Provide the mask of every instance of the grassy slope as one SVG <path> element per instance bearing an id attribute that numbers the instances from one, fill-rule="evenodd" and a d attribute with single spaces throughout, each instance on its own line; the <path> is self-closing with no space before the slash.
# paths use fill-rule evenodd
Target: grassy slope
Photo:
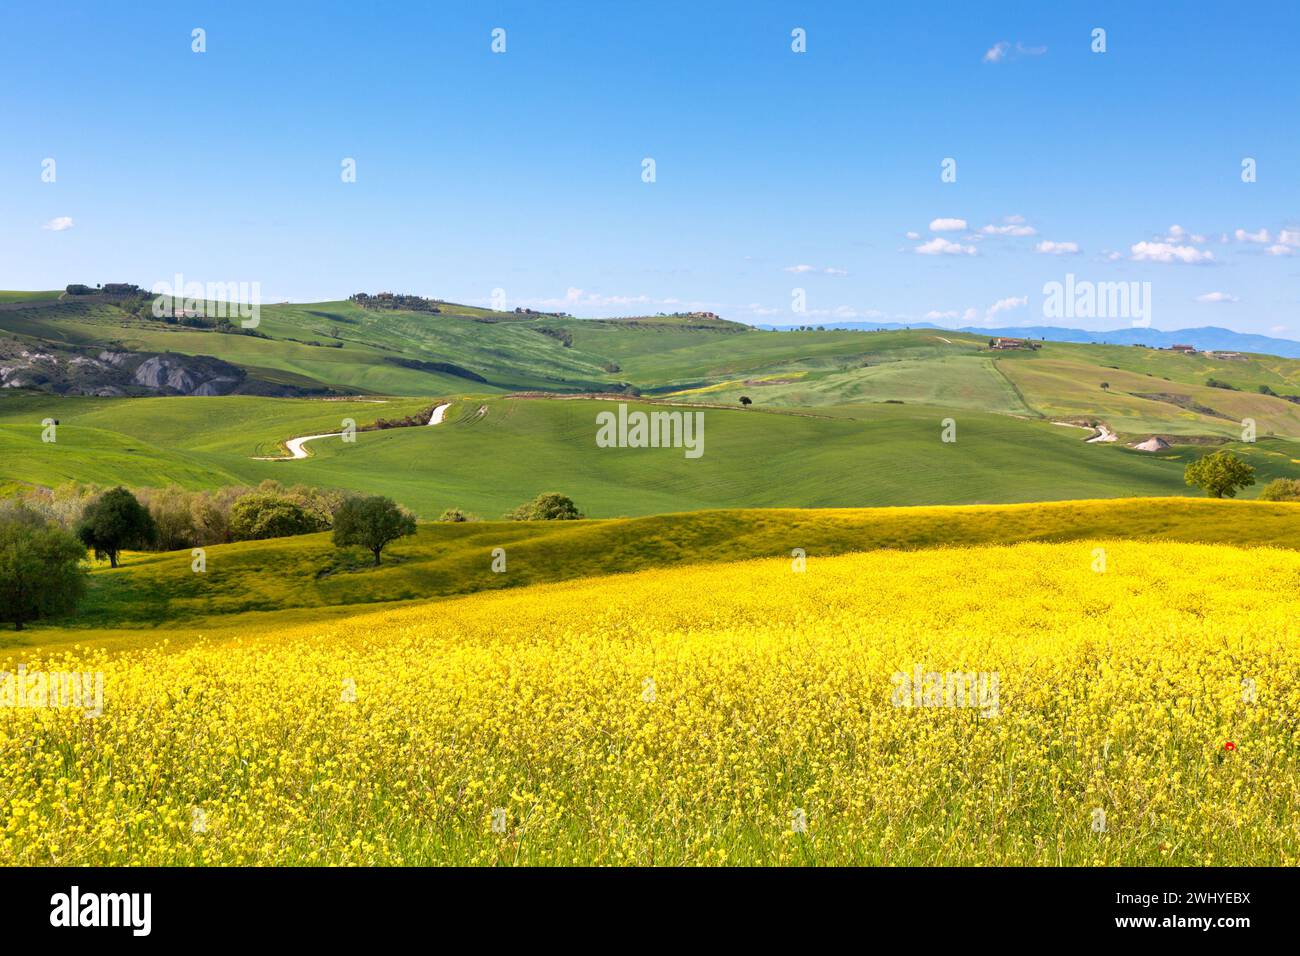
<path id="1" fill-rule="evenodd" d="M 191 488 L 268 479 L 389 495 L 427 518 L 455 505 L 493 518 L 545 490 L 565 491 L 593 518 L 724 507 L 835 507 L 1028 501 L 1191 493 L 1182 483 L 1182 468 L 1201 449 L 1177 447 L 1159 457 L 1085 442 L 1080 430 L 993 414 L 890 404 L 832 408 L 815 415 L 762 409 L 704 408 L 704 456 L 688 460 L 680 449 L 597 448 L 595 414 L 616 409 L 616 403 L 597 400 L 458 398 L 441 426 L 358 433 L 355 444 L 323 439 L 308 445 L 312 458 L 289 462 L 256 461 L 253 456 L 282 454 L 282 441 L 293 436 L 336 431 L 345 415 L 361 423 L 427 408 L 435 399 L 395 399 L 387 403 L 254 398 L 61 399 L 27 395 L 0 401 L 0 478 L 51 485 L 72 478 L 141 486 L 175 482 Z M 1300 445 L 1266 441 L 1234 447 L 1259 468 L 1260 486 L 1270 477 L 1296 474 Z M 57 416 L 61 423 L 55 444 L 40 442 L 41 419 Z M 954 445 L 940 442 L 941 420 L 955 414 L 959 438 Z"/>
<path id="2" fill-rule="evenodd" d="M 744 395 L 760 406 L 820 407 L 858 403 L 897 401 L 957 409 L 969 409 L 1023 416 L 1034 415 L 1005 376 L 998 371 L 991 357 L 937 355 L 929 359 L 900 359 L 862 367 L 784 374 L 776 373 L 671 393 L 673 400 L 734 404 Z"/>
<path id="3" fill-rule="evenodd" d="M 0 303 L 35 301 L 49 301 L 57 299 L 62 292 L 56 289 L 51 291 L 0 291 Z"/>
<path id="4" fill-rule="evenodd" d="M 34 340 L 47 339 L 64 344 L 212 356 L 243 366 L 262 379 L 304 386 L 323 386 L 374 394 L 422 395 L 471 387 L 484 392 L 524 389 L 599 390 L 610 377 L 600 367 L 602 360 L 565 346 L 536 328 L 549 326 L 546 319 L 519 320 L 509 315 L 462 308 L 443 314 L 367 311 L 347 302 L 262 306 L 258 331 L 267 337 L 221 334 L 132 319 L 110 304 L 62 302 L 0 313 L 0 331 Z M 489 380 L 487 384 L 436 371 L 407 368 L 395 363 L 397 359 L 456 364 Z M 488 315 L 500 321 L 475 321 Z"/>
<path id="5" fill-rule="evenodd" d="M 212 355 L 239 364 L 266 381 L 374 394 L 421 395 L 471 391 L 484 394 L 516 390 L 593 391 L 628 381 L 649 393 L 674 393 L 692 400 L 733 402 L 743 393 L 764 405 L 825 407 L 888 400 L 1034 416 L 1101 419 L 1128 437 L 1154 433 L 1229 436 L 1239 433 L 1241 417 L 1254 417 L 1261 433 L 1300 437 L 1300 406 L 1257 393 L 1262 384 L 1281 394 L 1300 394 L 1300 361 L 1256 355 L 1233 361 L 1122 346 L 1045 343 L 1039 352 L 989 354 L 983 336 L 927 330 L 764 333 L 731 323 L 670 317 L 596 321 L 518 315 L 444 303 L 442 314 L 367 311 L 347 302 L 264 305 L 259 331 L 271 338 L 221 335 L 132 320 L 108 304 L 61 302 L 0 313 L 0 331 L 73 344 Z M 452 363 L 487 378 L 480 384 L 441 372 L 401 367 L 394 359 Z M 1172 393 L 1217 411 L 1217 415 L 1201 414 L 1135 394 Z M 1207 388 L 1209 377 L 1233 383 L 1241 392 Z M 568 333 L 572 344 L 567 347 L 543 329 Z"/>
<path id="6" fill-rule="evenodd" d="M 66 398 L 28 393 L 6 396 L 0 403 L 0 478 L 52 486 L 68 480 L 155 486 L 174 482 L 195 489 L 270 477 L 297 481 L 300 476 L 285 471 L 289 463 L 253 461 L 252 455 L 284 455 L 283 440 L 303 435 L 338 431 L 345 416 L 363 425 L 379 418 L 401 417 L 428 407 L 433 399 L 395 399 L 389 402 L 300 399 L 270 399 L 243 396 L 112 399 L 86 397 Z M 42 419 L 53 417 L 60 422 L 55 443 L 41 442 Z"/>
<path id="7" fill-rule="evenodd" d="M 1033 358 L 999 360 L 998 367 L 1012 380 L 1035 410 L 1052 418 L 1099 418 L 1125 437 L 1144 437 L 1153 432 L 1184 435 L 1240 436 L 1242 418 L 1254 418 L 1259 435 L 1300 436 L 1300 405 L 1253 391 L 1235 391 L 1163 378 L 1152 372 L 1136 372 L 1056 357 L 1046 350 Z M 1180 407 L 1176 395 L 1216 414 Z M 1296 386 L 1279 383 L 1277 390 Z"/>
<path id="8" fill-rule="evenodd" d="M 152 628 L 165 623 L 167 637 L 178 642 L 222 626 L 267 627 L 359 611 L 367 604 L 413 601 L 663 566 L 789 555 L 794 548 L 804 548 L 808 560 L 854 551 L 1037 541 L 1140 539 L 1300 547 L 1300 505 L 1185 499 L 1132 499 L 1019 505 L 828 510 L 724 510 L 597 522 L 423 524 L 415 537 L 394 543 L 380 569 L 369 567 L 369 555 L 334 550 L 327 534 L 210 547 L 206 574 L 193 573 L 189 552 L 129 555 L 120 569 L 96 568 L 90 594 L 80 611 L 61 626 L 0 633 L 0 646 L 18 650 L 69 642 L 129 643 L 160 638 Z M 507 573 L 491 572 L 492 548 L 506 549 Z M 1091 553 L 1080 555 L 1080 573 L 1090 569 Z"/>

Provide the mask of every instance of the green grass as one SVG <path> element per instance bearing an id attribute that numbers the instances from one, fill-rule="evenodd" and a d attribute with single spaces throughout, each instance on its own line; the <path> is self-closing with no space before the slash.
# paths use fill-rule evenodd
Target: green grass
<path id="1" fill-rule="evenodd" d="M 872 365 L 823 371 L 797 372 L 784 375 L 778 373 L 672 393 L 673 400 L 736 404 L 743 395 L 762 407 L 820 407 L 893 401 L 956 409 L 968 409 L 1024 416 L 1035 415 L 988 356 L 938 355 L 929 359 L 898 359 Z"/>
<path id="2" fill-rule="evenodd" d="M 214 356 L 245 368 L 253 378 L 277 384 L 355 394 L 419 396 L 450 393 L 498 394 L 515 391 L 586 392 L 612 390 L 627 382 L 648 394 L 672 394 L 690 401 L 734 403 L 743 393 L 764 406 L 833 408 L 889 401 L 1035 417 L 1102 420 L 1128 438 L 1159 434 L 1231 437 L 1239 432 L 1241 418 L 1255 418 L 1260 434 L 1300 438 L 1300 405 L 1258 393 L 1264 385 L 1281 395 L 1300 394 L 1300 361 L 1252 354 L 1233 361 L 1132 347 L 1047 342 L 1036 352 L 989 353 L 984 336 L 932 330 L 764 332 L 729 322 L 678 317 L 590 320 L 517 314 L 443 303 L 440 314 L 367 310 L 347 302 L 262 305 L 259 336 L 225 335 L 131 318 L 110 304 L 63 300 L 0 312 L 0 331 L 29 342 Z M 481 383 L 428 366 L 436 363 L 458 367 L 484 379 Z M 1241 391 L 1208 388 L 1210 377 L 1232 383 Z M 5 301 L 22 301 L 33 293 L 5 293 Z M 1180 407 L 1179 401 L 1214 410 L 1209 414 Z"/>
<path id="3" fill-rule="evenodd" d="M 1205 449 L 1183 445 L 1157 456 L 1082 441 L 1085 432 L 1042 422 L 980 412 L 887 404 L 826 408 L 813 412 L 704 407 L 704 455 L 688 460 L 681 449 L 597 448 L 595 414 L 616 409 L 615 402 L 580 399 L 456 398 L 443 425 L 357 433 L 355 444 L 326 438 L 309 444 L 310 458 L 297 461 L 258 461 L 255 457 L 282 454 L 285 438 L 339 430 L 344 416 L 361 423 L 409 414 L 433 404 L 435 398 L 402 398 L 385 403 L 245 397 L 106 399 L 13 395 L 0 399 L 0 479 L 51 486 L 70 479 L 141 486 L 175 483 L 192 488 L 275 480 L 388 495 L 428 519 L 457 506 L 491 519 L 546 490 L 568 493 L 591 518 L 731 507 L 834 507 L 978 503 L 1193 494 L 1182 482 L 1183 466 Z M 1230 445 L 1259 468 L 1260 485 L 1243 493 L 1250 498 L 1270 477 L 1299 475 L 1300 444 L 1267 439 L 1254 445 Z M 57 443 L 42 443 L 40 422 L 48 416 L 60 420 Z M 957 422 L 957 442 L 941 443 L 941 422 L 951 416 Z M 654 410 L 656 406 L 632 403 L 633 409 Z"/>
<path id="4" fill-rule="evenodd" d="M 1258 435 L 1300 436 L 1300 405 L 1253 391 L 1236 391 L 1170 380 L 1156 376 L 1055 357 L 1047 349 L 1032 357 L 1002 360 L 997 363 L 1035 411 L 1053 419 L 1099 419 L 1127 438 L 1142 438 L 1154 433 L 1240 437 L 1243 418 L 1254 418 Z M 1196 357 L 1181 357 L 1192 362 Z"/>
<path id="5" fill-rule="evenodd" d="M 754 509 L 709 511 L 601 521 L 437 524 L 420 524 L 417 535 L 391 544 L 379 569 L 371 567 L 368 553 L 333 548 L 329 533 L 208 547 L 206 573 L 194 573 L 189 552 L 127 555 L 121 568 L 98 567 L 92 572 L 90 594 L 77 613 L 54 626 L 44 625 L 20 632 L 0 631 L 0 648 L 18 652 L 65 643 L 100 643 L 119 648 L 168 639 L 178 644 L 220 628 L 276 627 L 360 612 L 373 605 L 425 601 L 476 592 L 658 567 L 790 555 L 793 548 L 803 548 L 809 560 L 856 551 L 1039 541 L 1130 539 L 1300 547 L 1300 505 L 1191 499 L 1128 499 L 1019 505 L 822 510 Z M 506 550 L 507 572 L 491 571 L 492 550 Z"/>
<path id="6" fill-rule="evenodd" d="M 272 399 L 248 396 L 117 399 L 82 397 L 74 398 L 25 393 L 0 397 L 0 479 L 52 486 L 71 480 L 153 487 L 173 483 L 194 489 L 273 478 L 299 480 L 284 470 L 288 463 L 255 461 L 252 456 L 285 454 L 283 441 L 296 436 L 340 431 L 342 419 L 349 416 L 360 426 L 380 418 L 398 418 L 429 407 L 435 400 L 406 398 L 383 402 L 306 399 Z M 59 422 L 55 443 L 42 442 L 42 420 L 52 417 Z"/>
<path id="7" fill-rule="evenodd" d="M 29 301 L 50 301 L 55 300 L 62 294 L 62 290 L 52 290 L 50 291 L 0 291 L 0 303 L 24 302 Z"/>
<path id="8" fill-rule="evenodd" d="M 565 345 L 537 329 L 553 327 L 556 321 L 454 306 L 439 314 L 366 310 L 347 302 L 261 306 L 258 336 L 222 334 L 136 319 L 107 304 L 65 301 L 0 312 L 0 333 L 70 345 L 213 356 L 240 366 L 267 380 L 373 394 L 420 395 L 452 390 L 493 392 L 530 389 L 599 390 L 614 380 L 600 367 L 604 360 Z M 399 361 L 451 364 L 486 378 L 486 383 L 434 370 L 404 367 Z"/>

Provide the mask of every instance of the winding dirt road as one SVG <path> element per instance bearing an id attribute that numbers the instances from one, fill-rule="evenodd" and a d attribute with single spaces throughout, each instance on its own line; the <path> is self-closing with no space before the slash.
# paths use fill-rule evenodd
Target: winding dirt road
<path id="1" fill-rule="evenodd" d="M 312 435 L 293 438 L 286 441 L 286 446 L 289 452 L 289 456 L 266 456 L 256 457 L 255 460 L 278 461 L 286 461 L 304 459 L 310 456 L 304 446 L 306 442 L 312 441 L 317 439 L 342 436 L 343 432 L 339 432 Z M 441 423 L 451 403 L 442 403 L 433 409 L 427 426 L 433 426 Z"/>

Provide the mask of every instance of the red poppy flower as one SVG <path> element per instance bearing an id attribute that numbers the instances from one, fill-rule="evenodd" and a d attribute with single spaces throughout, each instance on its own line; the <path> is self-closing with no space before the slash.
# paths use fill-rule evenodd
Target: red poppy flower
<path id="1" fill-rule="evenodd" d="M 1235 751 L 1237 745 L 1232 741 L 1227 741 L 1224 745 L 1225 751 Z"/>

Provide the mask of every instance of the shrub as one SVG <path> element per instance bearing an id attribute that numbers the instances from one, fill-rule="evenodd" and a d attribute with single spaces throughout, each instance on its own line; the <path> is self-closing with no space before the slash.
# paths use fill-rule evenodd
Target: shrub
<path id="1" fill-rule="evenodd" d="M 139 495 L 148 510 L 157 530 L 156 546 L 163 551 L 192 547 L 201 543 L 201 534 L 196 524 L 195 501 L 203 496 L 186 491 L 178 486 L 173 485 L 163 489 L 143 489 Z"/>
<path id="2" fill-rule="evenodd" d="M 382 496 L 359 496 L 345 499 L 333 517 L 333 541 L 336 547 L 363 546 L 372 552 L 375 566 L 380 565 L 382 549 L 391 541 L 416 533 L 416 523 L 414 517 L 390 499 Z"/>
<path id="3" fill-rule="evenodd" d="M 1258 500 L 1267 501 L 1293 501 L 1300 502 L 1300 479 L 1284 478 L 1277 478 L 1272 481 L 1261 490 L 1258 496 Z"/>
<path id="4" fill-rule="evenodd" d="M 466 512 L 458 508 L 449 508 L 442 513 L 437 520 L 441 522 L 467 522 L 480 520 L 477 516 Z"/>
<path id="5" fill-rule="evenodd" d="M 523 504 L 506 515 L 506 519 L 516 521 L 551 520 L 569 520 L 580 519 L 584 517 L 570 497 L 557 493 L 552 492 L 539 494 L 533 501 Z"/>
<path id="6" fill-rule="evenodd" d="M 309 513 L 295 501 L 287 496 L 255 492 L 241 497 L 231 506 L 229 524 L 231 537 L 235 540 L 257 540 L 313 533 L 323 530 L 327 527 L 318 517 Z"/>

